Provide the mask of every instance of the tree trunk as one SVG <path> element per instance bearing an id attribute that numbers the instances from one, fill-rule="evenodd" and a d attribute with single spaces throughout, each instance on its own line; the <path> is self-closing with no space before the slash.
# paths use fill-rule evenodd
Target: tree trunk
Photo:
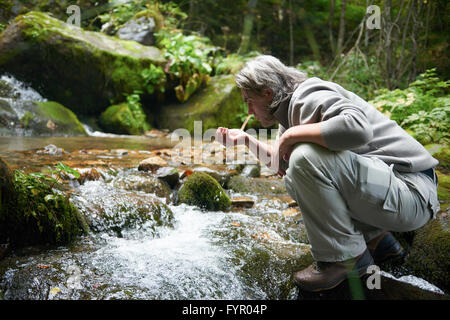
<path id="1" fill-rule="evenodd" d="M 293 17 L 292 0 L 289 0 L 289 23 L 290 41 L 290 54 L 289 56 L 290 60 L 290 65 L 293 66 L 294 64 L 294 46 L 293 27 Z"/>
<path id="2" fill-rule="evenodd" d="M 346 4 L 346 0 L 341 0 L 341 8 L 340 19 L 339 30 L 337 48 L 337 54 L 339 55 L 341 54 L 343 50 L 343 46 L 345 34 L 345 20 Z"/>
<path id="3" fill-rule="evenodd" d="M 335 4 L 335 0 L 330 0 L 330 10 L 328 20 L 328 24 L 329 32 L 328 30 L 330 46 L 331 50 L 333 56 L 335 53 L 336 48 L 334 40 L 332 24 L 334 16 Z"/>
<path id="4" fill-rule="evenodd" d="M 250 42 L 252 30 L 253 29 L 254 17 L 254 9 L 256 8 L 258 0 L 248 0 L 248 11 L 244 18 L 244 23 L 242 35 L 241 42 L 240 46 L 238 50 L 238 54 L 243 54 L 247 53 Z"/>

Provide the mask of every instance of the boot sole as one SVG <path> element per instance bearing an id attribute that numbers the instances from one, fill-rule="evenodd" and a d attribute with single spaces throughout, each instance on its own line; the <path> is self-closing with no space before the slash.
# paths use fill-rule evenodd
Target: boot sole
<path id="1" fill-rule="evenodd" d="M 346 280 L 348 280 L 348 273 L 347 276 L 341 280 L 336 283 L 331 285 L 331 286 L 323 288 L 318 288 L 314 289 L 303 287 L 296 283 L 299 289 L 304 290 L 309 292 L 313 292 L 317 293 L 318 292 L 330 290 L 335 288 L 345 281 Z M 367 272 L 367 267 L 366 270 L 361 273 L 358 272 L 358 277 L 359 279 L 369 274 Z"/>

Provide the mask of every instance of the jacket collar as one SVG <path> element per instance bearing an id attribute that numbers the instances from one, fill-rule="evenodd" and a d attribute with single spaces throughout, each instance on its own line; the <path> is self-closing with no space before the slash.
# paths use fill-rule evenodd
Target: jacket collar
<path id="1" fill-rule="evenodd" d="M 288 127 L 289 129 L 288 113 L 290 101 L 290 99 L 286 99 L 285 101 L 281 102 L 277 108 L 277 109 L 273 114 L 274 116 L 283 127 L 287 129 Z"/>

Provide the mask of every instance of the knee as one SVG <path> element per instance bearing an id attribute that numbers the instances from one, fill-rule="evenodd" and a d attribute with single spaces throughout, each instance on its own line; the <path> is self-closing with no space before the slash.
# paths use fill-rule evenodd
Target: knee
<path id="1" fill-rule="evenodd" d="M 305 167 L 305 164 L 312 165 L 318 167 L 327 166 L 332 164 L 330 163 L 334 158 L 334 152 L 314 143 L 301 143 L 294 146 L 289 159 L 289 168 L 300 168 Z"/>

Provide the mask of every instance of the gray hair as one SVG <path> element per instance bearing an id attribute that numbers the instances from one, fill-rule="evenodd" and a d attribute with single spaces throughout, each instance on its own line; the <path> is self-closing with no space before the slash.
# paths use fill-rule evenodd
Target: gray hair
<path id="1" fill-rule="evenodd" d="M 235 80 L 238 88 L 260 94 L 262 90 L 268 88 L 272 90 L 273 94 L 273 98 L 271 103 L 268 107 L 274 111 L 279 105 L 281 103 L 291 98 L 292 94 L 300 83 L 301 83 L 307 79 L 307 75 L 304 73 L 292 67 L 285 66 L 279 59 L 269 55 L 260 55 L 246 63 L 241 71 L 236 75 Z"/>

